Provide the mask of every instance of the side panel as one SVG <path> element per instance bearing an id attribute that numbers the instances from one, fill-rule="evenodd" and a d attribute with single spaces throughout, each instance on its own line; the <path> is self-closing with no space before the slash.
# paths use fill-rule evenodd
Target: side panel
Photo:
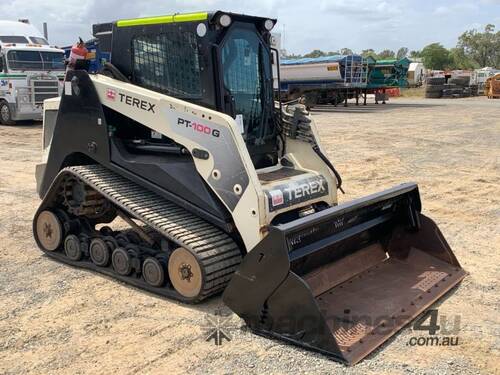
<path id="1" fill-rule="evenodd" d="M 66 166 L 68 156 L 73 154 L 75 158 L 82 158 L 78 162 L 85 164 L 84 160 L 94 160 L 102 164 L 109 164 L 109 149 L 107 133 L 107 126 L 102 108 L 91 80 L 87 73 L 83 71 L 70 71 L 67 75 L 67 88 L 62 96 L 46 165 L 42 175 L 37 175 L 39 188 L 38 192 L 41 198 L 45 195 L 54 179 L 60 170 Z M 42 172 L 37 170 L 37 174 Z"/>
<path id="2" fill-rule="evenodd" d="M 339 64 L 338 62 L 332 62 L 328 63 L 324 63 L 288 65 L 282 65 L 280 69 L 281 82 L 306 81 L 329 81 L 342 80 Z"/>
<path id="3" fill-rule="evenodd" d="M 232 218 L 229 212 L 200 176 L 197 171 L 191 155 L 134 153 L 125 146 L 121 140 L 114 136 L 110 139 L 111 159 L 111 164 L 117 165 L 134 174 L 141 177 L 183 199 L 198 207 L 200 207 L 221 217 L 226 221 L 231 222 Z M 111 119 L 106 118 L 107 122 L 112 126 L 120 126 L 120 123 L 116 123 Z"/>
<path id="4" fill-rule="evenodd" d="M 218 211 L 209 205 L 197 206 L 192 203 L 193 199 L 183 198 L 166 190 L 162 186 L 158 186 L 145 179 L 142 175 L 133 173 L 113 164 L 110 159 L 111 152 L 108 135 L 108 126 L 98 94 L 89 75 L 83 71 L 70 71 L 67 76 L 67 88 L 62 96 L 50 147 L 47 151 L 46 164 L 38 164 L 36 172 L 38 192 L 40 197 L 44 197 L 55 177 L 62 168 L 72 165 L 82 165 L 98 163 L 148 188 L 209 221 L 229 231 L 226 219 L 227 215 L 223 212 Z"/>
<path id="5" fill-rule="evenodd" d="M 192 154 L 202 151 L 208 152 L 208 158 L 193 158 L 198 172 L 232 214 L 235 223 L 247 249 L 252 249 L 262 237 L 260 229 L 265 223 L 265 197 L 260 187 L 259 181 L 243 139 L 234 120 L 228 116 L 200 106 L 133 85 L 121 82 L 98 74 L 92 78 L 101 101 L 104 105 L 163 135 L 167 136 L 183 146 Z"/>

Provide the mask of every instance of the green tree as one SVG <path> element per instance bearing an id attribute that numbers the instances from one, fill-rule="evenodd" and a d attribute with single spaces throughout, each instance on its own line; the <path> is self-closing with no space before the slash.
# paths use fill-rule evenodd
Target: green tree
<path id="1" fill-rule="evenodd" d="M 465 70 L 479 68 L 478 64 L 466 55 L 464 49 L 457 47 L 458 48 L 453 48 L 449 51 L 451 62 L 451 67 L 455 69 L 463 69 Z"/>
<path id="2" fill-rule="evenodd" d="M 465 56 L 482 67 L 489 66 L 500 67 L 500 31 L 495 32 L 495 26 L 491 24 L 488 24 L 482 33 L 474 29 L 465 32 L 459 37 L 457 47 L 463 50 Z"/>
<path id="3" fill-rule="evenodd" d="M 407 56 L 409 51 L 410 50 L 406 47 L 401 47 L 397 52 L 396 57 L 398 60 L 403 58 Z"/>
<path id="4" fill-rule="evenodd" d="M 341 55 L 352 55 L 353 53 L 353 51 L 351 49 L 347 48 L 342 48 L 340 51 Z"/>
<path id="5" fill-rule="evenodd" d="M 373 57 L 371 58 L 377 59 L 379 58 L 376 52 L 372 49 L 364 49 L 366 50 L 362 50 L 361 55 L 366 58 L 369 57 Z"/>
<path id="6" fill-rule="evenodd" d="M 414 59 L 415 58 L 420 58 L 421 56 L 421 52 L 416 50 L 412 50 L 411 52 L 410 50 L 409 57 Z"/>
<path id="7" fill-rule="evenodd" d="M 303 57 L 308 58 L 315 58 L 319 57 L 326 56 L 326 53 L 320 50 L 314 50 L 309 53 L 304 55 Z"/>
<path id="8" fill-rule="evenodd" d="M 283 51 L 282 58 L 287 59 L 298 59 L 303 57 L 302 55 L 298 54 L 297 55 L 292 53 L 290 54 L 286 53 L 288 52 L 284 50 L 281 51 Z"/>
<path id="9" fill-rule="evenodd" d="M 338 51 L 329 51 L 331 52 L 327 52 L 327 56 L 332 56 L 338 55 L 342 54 Z"/>
<path id="10" fill-rule="evenodd" d="M 387 49 L 382 51 L 381 51 L 378 55 L 380 59 L 394 59 L 396 56 L 394 51 Z"/>
<path id="11" fill-rule="evenodd" d="M 432 43 L 423 48 L 420 54 L 423 61 L 424 65 L 428 68 L 436 70 L 443 70 L 451 66 L 452 60 L 449 51 L 439 43 Z"/>

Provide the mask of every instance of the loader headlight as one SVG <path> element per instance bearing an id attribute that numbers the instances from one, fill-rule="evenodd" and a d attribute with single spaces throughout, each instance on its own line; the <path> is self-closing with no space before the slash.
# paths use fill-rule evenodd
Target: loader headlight
<path id="1" fill-rule="evenodd" d="M 223 27 L 229 27 L 232 22 L 232 20 L 230 16 L 226 14 L 224 14 L 220 16 L 218 20 L 219 24 Z"/>
<path id="2" fill-rule="evenodd" d="M 264 23 L 264 27 L 267 31 L 271 31 L 273 29 L 274 25 L 275 25 L 273 21 L 269 19 L 267 19 Z"/>

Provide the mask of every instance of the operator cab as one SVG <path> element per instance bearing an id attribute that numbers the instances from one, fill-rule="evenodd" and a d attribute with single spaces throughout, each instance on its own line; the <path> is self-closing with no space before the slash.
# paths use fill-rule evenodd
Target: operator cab
<path id="1" fill-rule="evenodd" d="M 277 164 L 279 155 L 277 122 L 274 104 L 271 49 L 271 29 L 275 26 L 276 20 L 217 11 L 213 13 L 197 13 L 117 21 L 111 24 L 93 25 L 100 32 L 95 36 L 103 39 L 103 45 L 109 44 L 109 33 L 102 29 L 107 25 L 112 34 L 111 51 L 111 62 L 128 80 L 137 85 L 228 114 L 235 119 L 239 126 L 256 169 L 266 168 Z M 138 134 L 135 129 L 131 134 Z"/>

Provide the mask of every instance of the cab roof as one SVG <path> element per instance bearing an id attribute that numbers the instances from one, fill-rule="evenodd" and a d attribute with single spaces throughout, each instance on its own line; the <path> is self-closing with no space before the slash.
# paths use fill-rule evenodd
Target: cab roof
<path id="1" fill-rule="evenodd" d="M 28 23 L 16 21 L 4 20 L 0 20 L 0 36 L 18 36 L 33 37 L 37 37 L 44 38 L 44 36 L 32 25 Z"/>
<path id="2" fill-rule="evenodd" d="M 242 20 L 263 21 L 270 19 L 276 24 L 276 19 L 252 16 L 222 11 L 218 10 L 218 11 L 186 13 L 178 13 L 167 15 L 129 19 L 124 19 L 116 21 L 116 26 L 119 27 L 140 26 L 149 25 L 170 23 L 193 22 L 207 21 L 211 23 L 216 21 L 221 15 L 226 14 L 237 20 Z"/>
<path id="3" fill-rule="evenodd" d="M 34 26 L 29 23 L 6 20 L 0 20 L 0 46 L 2 49 L 31 50 L 62 52 L 63 51 L 47 44 L 41 44 L 33 43 L 30 38 L 42 38 L 48 43 L 45 38 Z M 13 42 L 2 40 L 1 36 L 6 37 L 23 37 L 29 42 L 27 43 Z"/>
<path id="4" fill-rule="evenodd" d="M 57 52 L 64 53 L 64 50 L 62 49 L 47 45 L 31 44 L 32 43 L 27 44 L 15 43 L 1 43 L 0 41 L 0 46 L 2 50 L 7 51 L 11 50 L 22 51 L 32 51 L 53 52 Z"/>

